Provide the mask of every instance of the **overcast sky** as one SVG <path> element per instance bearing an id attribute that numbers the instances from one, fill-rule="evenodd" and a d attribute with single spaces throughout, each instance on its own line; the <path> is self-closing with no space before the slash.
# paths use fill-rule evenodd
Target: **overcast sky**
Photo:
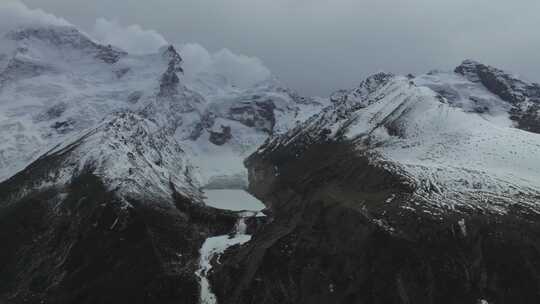
<path id="1" fill-rule="evenodd" d="M 335 89 L 352 87 L 369 74 L 380 71 L 399 73 L 421 73 L 434 69 L 451 69 L 465 58 L 470 58 L 511 71 L 531 80 L 540 81 L 540 0 L 269 0 L 30 0 L 22 0 L 31 8 L 38 8 L 63 18 L 89 32 L 106 37 L 106 32 L 114 26 L 139 25 L 130 28 L 132 33 L 145 29 L 153 29 L 169 42 L 182 43 L 196 42 L 213 52 L 225 48 L 233 52 L 257 57 L 287 85 L 306 95 L 327 95 Z M 160 35 L 140 35 L 142 39 L 149 39 L 147 45 L 160 41 Z M 129 46 L 129 41 L 123 43 Z"/>

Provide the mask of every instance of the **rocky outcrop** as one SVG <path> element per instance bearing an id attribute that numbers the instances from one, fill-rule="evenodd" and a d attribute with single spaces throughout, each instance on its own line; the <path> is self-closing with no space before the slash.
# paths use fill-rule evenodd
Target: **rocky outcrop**
<path id="1" fill-rule="evenodd" d="M 533 104 L 529 106 L 526 110 L 512 109 L 510 118 L 518 123 L 518 127 L 524 130 L 531 132 L 538 133 L 540 134 L 540 102 L 537 104 Z"/>
<path id="2" fill-rule="evenodd" d="M 183 73 L 183 70 L 181 66 L 183 60 L 174 47 L 171 45 L 163 51 L 162 55 L 164 59 L 167 63 L 167 70 L 162 76 L 160 80 L 160 87 L 159 96 L 169 96 L 174 95 L 178 93 L 178 87 L 180 80 L 177 73 Z"/>
<path id="3" fill-rule="evenodd" d="M 225 144 L 232 138 L 231 129 L 229 126 L 221 126 L 221 130 L 220 132 L 210 131 L 209 141 L 214 144 L 220 146 Z"/>
<path id="4" fill-rule="evenodd" d="M 178 86 L 180 82 L 180 80 L 177 74 L 176 75 L 176 70 L 174 66 L 170 65 L 167 70 L 162 76 L 160 80 L 160 87 L 159 96 L 161 97 L 174 95 L 178 93 Z"/>
<path id="5" fill-rule="evenodd" d="M 532 83 L 528 83 L 498 69 L 470 60 L 465 60 L 462 64 L 455 69 L 455 72 L 463 75 L 473 82 L 480 82 L 489 90 L 503 99 L 514 104 L 519 104 L 528 100 L 535 102 L 540 102 L 540 85 Z"/>
<path id="6" fill-rule="evenodd" d="M 182 65 L 183 60 L 182 58 L 173 45 L 169 45 L 162 53 L 163 58 L 168 62 L 169 67 L 178 73 L 183 73 L 183 69 L 181 65 Z"/>
<path id="7" fill-rule="evenodd" d="M 254 99 L 248 102 L 240 102 L 232 106 L 229 111 L 228 116 L 230 119 L 238 121 L 248 127 L 251 127 L 271 134 L 276 123 L 276 118 L 274 112 L 276 108 L 272 100 L 258 100 L 256 95 Z"/>
<path id="8" fill-rule="evenodd" d="M 511 118 L 516 122 L 519 128 L 532 132 L 540 133 L 540 114 L 539 110 L 540 104 L 540 85 L 535 83 L 529 83 L 513 76 L 501 70 L 470 60 L 466 60 L 459 66 L 454 71 L 468 78 L 470 81 L 480 83 L 485 86 L 488 90 L 502 99 L 508 102 L 513 106 Z"/>

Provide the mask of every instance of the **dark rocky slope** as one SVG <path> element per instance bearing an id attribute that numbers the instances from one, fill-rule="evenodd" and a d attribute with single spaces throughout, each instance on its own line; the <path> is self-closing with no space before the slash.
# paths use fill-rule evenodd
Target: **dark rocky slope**
<path id="1" fill-rule="evenodd" d="M 70 171 L 68 165 L 79 156 L 80 150 L 88 151 L 88 144 L 103 131 L 103 138 L 114 140 L 120 133 L 125 146 L 103 144 L 94 155 L 103 155 L 104 148 L 109 161 L 124 162 L 122 158 L 114 159 L 127 153 L 132 162 L 145 159 L 155 148 L 161 151 L 160 159 L 166 163 L 170 147 L 160 147 L 165 141 L 156 134 L 148 135 L 143 122 L 130 114 L 120 114 L 116 120 L 85 135 L 80 139 L 62 149 L 50 152 L 10 179 L 0 184 L 0 291 L 0 298 L 9 303 L 199 303 L 199 283 L 194 273 L 198 265 L 199 249 L 207 236 L 227 233 L 232 230 L 237 218 L 236 214 L 206 207 L 201 204 L 198 197 L 181 194 L 171 180 L 170 189 L 172 196 L 155 195 L 150 192 L 159 184 L 146 183 L 147 194 L 134 195 L 124 189 L 138 183 L 139 175 L 133 171 L 112 189 L 113 176 L 102 176 L 99 158 L 87 157 L 82 170 Z M 66 170 L 73 173 L 65 184 L 54 178 Z M 136 170 L 150 170 L 141 164 Z M 124 124 L 118 122 L 123 119 L 128 119 Z M 148 162 L 146 166 L 158 166 Z"/>
<path id="2" fill-rule="evenodd" d="M 490 176 L 467 166 L 459 167 L 460 162 L 467 164 L 472 154 L 456 150 L 448 164 L 444 152 L 431 157 L 429 153 L 441 148 L 450 150 L 468 144 L 461 139 L 474 138 L 474 129 L 459 129 L 455 134 L 452 125 L 465 122 L 453 118 L 462 117 L 481 122 L 489 117 L 461 106 L 432 88 L 416 85 L 414 77 L 402 78 L 379 74 L 368 79 L 353 93 L 339 92 L 333 100 L 335 104 L 287 134 L 271 139 L 245 162 L 249 168 L 250 190 L 270 208 L 271 219 L 256 233 L 250 243 L 227 252 L 211 275 L 212 285 L 220 303 L 370 303 L 450 303 L 540 303 L 540 197 L 535 189 L 512 192 L 513 186 L 500 179 L 501 191 L 488 185 Z M 455 81 L 463 84 L 462 90 L 473 87 L 496 94 L 513 113 L 520 113 L 538 105 L 534 86 L 521 82 L 495 69 L 467 61 L 452 75 L 436 76 L 443 80 Z M 530 123 L 512 116 L 520 130 L 511 133 L 536 143 L 535 118 Z M 419 157 L 420 165 L 414 164 L 414 150 L 425 145 L 428 153 Z M 442 115 L 432 124 L 425 124 L 426 109 L 431 107 L 430 115 Z M 503 130 L 495 124 L 485 126 L 487 132 L 500 136 Z M 505 160 L 512 161 L 532 152 L 525 149 Z M 388 153 L 398 145 L 409 157 Z M 480 143 L 471 152 L 481 153 L 484 144 Z M 499 146 L 484 156 L 499 154 Z M 424 139 L 417 134 L 429 134 Z M 438 144 L 430 147 L 432 139 Z"/>
<path id="3" fill-rule="evenodd" d="M 327 143 L 310 146 L 300 159 L 293 160 L 296 154 L 281 150 L 262 155 L 253 156 L 248 162 L 250 168 L 251 190 L 271 207 L 274 219 L 255 235 L 252 242 L 244 247 L 229 251 L 216 268 L 212 282 L 221 303 L 479 303 L 483 299 L 491 303 L 537 303 L 540 299 L 540 235 L 539 214 L 516 207 L 507 215 L 488 214 L 479 210 L 467 209 L 444 213 L 443 217 L 434 216 L 412 195 L 408 185 L 359 156 L 350 145 L 342 143 Z M 385 203 L 391 196 L 394 203 Z M 279 170 L 279 176 L 274 175 L 275 170 Z M 408 204 L 408 209 L 400 208 Z"/>

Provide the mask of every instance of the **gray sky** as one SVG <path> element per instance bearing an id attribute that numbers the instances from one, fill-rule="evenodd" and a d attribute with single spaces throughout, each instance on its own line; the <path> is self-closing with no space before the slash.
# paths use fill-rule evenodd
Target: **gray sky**
<path id="1" fill-rule="evenodd" d="M 154 29 L 171 42 L 183 43 L 197 42 L 213 52 L 225 47 L 234 52 L 260 58 L 268 68 L 286 84 L 306 95 L 327 95 L 337 88 L 351 88 L 373 72 L 384 71 L 398 73 L 422 73 L 432 69 L 451 69 L 465 58 L 470 58 L 511 71 L 531 80 L 540 81 L 540 0 L 271 0 L 37 0 L 22 0 L 29 8 L 39 8 L 64 18 L 88 31 L 95 29 L 96 19 L 102 17 L 125 26 L 137 24 L 146 29 Z"/>

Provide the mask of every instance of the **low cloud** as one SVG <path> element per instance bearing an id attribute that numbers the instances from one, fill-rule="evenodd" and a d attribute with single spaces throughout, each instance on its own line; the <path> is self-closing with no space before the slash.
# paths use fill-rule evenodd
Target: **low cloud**
<path id="1" fill-rule="evenodd" d="M 186 77 L 195 78 L 203 74 L 218 75 L 225 78 L 230 83 L 240 87 L 247 87 L 267 79 L 271 76 L 271 72 L 258 58 L 234 53 L 227 49 L 223 49 L 212 53 L 202 46 L 195 43 L 186 43 L 178 47 L 181 55 L 184 60 L 183 66 L 185 71 Z M 96 20 L 91 36 L 102 43 L 114 45 L 134 54 L 147 54 L 157 52 L 162 47 L 170 43 L 163 36 L 156 31 L 142 28 L 138 25 L 134 25 L 124 26 L 117 21 L 112 21 L 102 18 Z"/>
<path id="2" fill-rule="evenodd" d="M 70 23 L 64 19 L 58 17 L 54 15 L 47 13 L 40 9 L 31 9 L 19 1 L 2 1 L 0 4 L 0 34 L 4 34 L 9 31 L 19 27 L 36 26 L 45 26 L 49 25 L 64 26 L 70 25 Z"/>
<path id="3" fill-rule="evenodd" d="M 216 52 L 210 52 L 201 45 L 194 43 L 189 43 L 178 46 L 178 48 L 184 60 L 184 69 L 187 77 L 195 78 L 204 74 L 208 74 L 225 78 L 230 83 L 240 87 L 248 87 L 271 77 L 271 72 L 258 58 L 234 53 L 228 49 L 222 49 Z M 93 27 L 88 34 L 95 40 L 105 44 L 110 44 L 125 50 L 133 54 L 144 54 L 155 53 L 162 47 L 170 43 L 156 30 L 145 29 L 138 25 L 123 25 L 116 20 L 110 20 L 103 18 L 98 18 L 95 22 Z M 0 35 L 16 28 L 26 26 L 73 26 L 70 22 L 39 9 L 31 9 L 20 1 L 9 1 L 0 3 Z M 0 48 L 8 47 L 0 45 Z"/>
<path id="4" fill-rule="evenodd" d="M 223 49 L 214 53 L 210 53 L 207 49 L 196 43 L 187 43 L 179 47 L 180 53 L 184 60 L 184 68 L 186 76 L 194 78 L 203 73 L 210 74 L 216 74 L 225 77 L 231 83 L 240 87 L 247 87 L 267 79 L 272 76 L 270 70 L 264 65 L 260 59 L 244 55 L 236 54 L 227 49 Z"/>
<path id="5" fill-rule="evenodd" d="M 144 29 L 138 25 L 123 26 L 116 21 L 110 21 L 103 18 L 97 19 L 91 34 L 94 38 L 106 44 L 110 44 L 121 48 L 131 53 L 138 54 L 154 53 L 161 47 L 168 44 L 167 40 L 161 35 L 155 31 Z"/>
<path id="6" fill-rule="evenodd" d="M 137 24 L 156 29 L 171 42 L 185 43 L 195 41 L 214 51 L 225 47 L 237 53 L 245 53 L 259 57 L 285 83 L 304 94 L 329 95 L 334 89 L 354 87 L 365 77 L 379 70 L 402 74 L 410 73 L 419 74 L 435 68 L 451 70 L 465 58 L 472 58 L 523 75 L 536 81 L 540 80 L 540 40 L 538 36 L 540 0 L 465 0 L 443 1 L 421 0 L 180 0 L 143 1 L 139 0 L 87 0 L 82 11 L 81 1 L 67 0 L 24 0 L 30 7 L 39 7 L 64 17 L 90 31 L 99 16 L 112 20 L 120 20 L 122 24 Z"/>

